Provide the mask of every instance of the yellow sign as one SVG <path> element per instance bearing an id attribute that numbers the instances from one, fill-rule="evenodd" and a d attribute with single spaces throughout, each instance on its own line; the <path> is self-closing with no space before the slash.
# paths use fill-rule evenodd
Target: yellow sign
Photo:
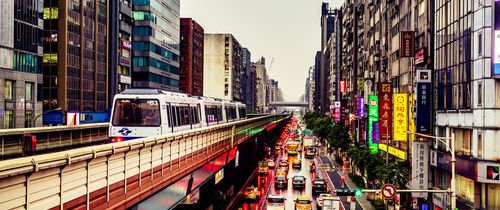
<path id="1" fill-rule="evenodd" d="M 388 153 L 401 159 L 406 160 L 406 152 L 393 147 L 389 146 L 389 151 Z M 379 149 L 383 151 L 387 151 L 387 145 L 383 144 L 379 144 Z"/>
<path id="2" fill-rule="evenodd" d="M 399 141 L 407 141 L 407 134 L 406 132 L 408 128 L 408 105 L 407 94 L 403 93 L 404 94 L 394 94 L 394 102 L 393 100 L 394 108 L 394 129 L 393 127 L 394 133 L 394 140 Z"/>

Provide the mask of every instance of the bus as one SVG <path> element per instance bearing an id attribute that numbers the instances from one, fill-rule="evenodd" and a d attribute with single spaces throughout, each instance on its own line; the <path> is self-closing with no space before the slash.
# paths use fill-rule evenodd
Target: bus
<path id="1" fill-rule="evenodd" d="M 287 144 L 287 151 L 288 155 L 296 155 L 298 154 L 299 144 L 296 142 L 291 142 Z"/>

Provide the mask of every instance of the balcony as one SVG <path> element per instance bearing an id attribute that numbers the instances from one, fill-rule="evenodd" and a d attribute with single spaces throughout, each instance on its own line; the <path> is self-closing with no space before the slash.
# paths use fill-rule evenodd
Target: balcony
<path id="1" fill-rule="evenodd" d="M 132 15 L 132 8 L 124 4 L 123 1 L 120 1 L 120 12 L 128 15 L 131 17 Z"/>

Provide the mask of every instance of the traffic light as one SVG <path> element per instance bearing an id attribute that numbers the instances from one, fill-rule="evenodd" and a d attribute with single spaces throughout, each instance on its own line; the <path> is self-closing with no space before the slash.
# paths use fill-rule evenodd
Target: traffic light
<path id="1" fill-rule="evenodd" d="M 359 190 L 337 190 L 335 191 L 337 196 L 360 196 L 362 195 L 362 191 L 358 189 Z"/>

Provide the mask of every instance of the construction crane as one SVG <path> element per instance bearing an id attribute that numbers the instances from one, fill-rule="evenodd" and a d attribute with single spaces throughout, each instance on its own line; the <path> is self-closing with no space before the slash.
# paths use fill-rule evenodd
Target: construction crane
<path id="1" fill-rule="evenodd" d="M 272 66 L 274 62 L 274 58 L 273 56 L 269 65 L 269 68 L 267 68 L 267 74 L 269 74 L 271 70 Z"/>

